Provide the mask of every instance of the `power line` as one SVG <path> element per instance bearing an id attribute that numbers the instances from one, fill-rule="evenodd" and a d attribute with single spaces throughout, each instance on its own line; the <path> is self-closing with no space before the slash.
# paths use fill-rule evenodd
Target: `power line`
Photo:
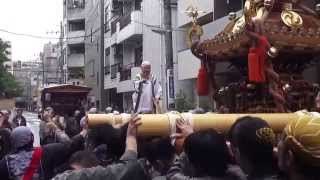
<path id="1" fill-rule="evenodd" d="M 0 29 L 0 32 L 2 32 L 14 35 L 21 36 L 29 37 L 39 39 L 49 39 L 60 40 L 64 38 L 59 37 L 55 37 L 43 36 L 30 34 L 20 33 L 9 31 L 4 29 Z M 94 34 L 100 30 L 100 28 L 97 28 L 97 29 L 88 35 L 83 36 L 79 36 L 71 37 L 66 38 L 67 40 L 72 39 L 84 38 L 89 37 Z"/>
<path id="2" fill-rule="evenodd" d="M 18 70 L 20 69 L 16 69 L 12 70 L 10 69 L 6 71 L 10 72 L 14 72 L 29 73 L 44 73 L 42 72 L 49 73 L 60 73 L 65 71 L 57 70 L 58 71 L 52 70 L 28 70 L 24 69 Z M 80 73 L 69 71 L 71 72 L 67 72 L 70 74 L 81 74 L 81 72 L 78 72 Z"/>
<path id="3" fill-rule="evenodd" d="M 59 37 L 53 37 L 37 35 L 24 33 L 13 32 L 5 29 L 1 29 L 0 27 L 0 32 L 2 32 L 14 35 L 27 37 L 39 39 L 47 39 L 60 40 L 65 38 Z M 100 27 L 96 29 L 89 34 L 88 35 L 80 36 L 71 37 L 67 37 L 66 40 L 82 38 L 86 38 L 91 36 L 95 34 L 96 33 L 102 29 Z M 156 28 L 162 30 L 167 30 L 162 28 L 160 26 L 148 24 L 141 22 L 132 20 L 131 22 L 132 22 L 143 25 L 147 27 Z M 183 28 L 179 28 L 173 27 L 170 29 L 166 29 L 172 31 L 187 31 Z M 106 26 L 106 25 L 107 24 L 103 25 Z M 116 19 L 115 21 L 117 21 Z"/>
<path id="4" fill-rule="evenodd" d="M 36 35 L 29 34 L 19 33 L 9 31 L 4 29 L 0 29 L 0 32 L 2 32 L 15 35 L 20 36 L 24 36 L 33 38 L 42 39 L 60 39 L 58 38 L 52 37 L 48 37 Z"/>
<path id="5" fill-rule="evenodd" d="M 160 25 L 152 25 L 144 23 L 137 21 L 132 20 L 132 22 L 143 25 L 149 27 L 156 28 L 160 30 L 169 31 L 186 31 L 186 29 L 184 28 L 171 27 L 170 29 L 165 29 L 160 27 Z"/>

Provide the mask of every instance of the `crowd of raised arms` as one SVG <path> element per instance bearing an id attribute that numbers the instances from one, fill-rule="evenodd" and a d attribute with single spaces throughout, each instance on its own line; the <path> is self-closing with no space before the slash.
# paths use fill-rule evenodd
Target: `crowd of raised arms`
<path id="1" fill-rule="evenodd" d="M 40 129 L 40 147 L 34 147 L 34 135 L 26 125 L 26 120 L 19 111 L 15 117 L 10 116 L 11 111 L 5 110 L 0 111 L 0 180 L 45 180 L 49 179 L 60 180 L 142 180 L 160 179 L 177 180 L 297 180 L 320 180 L 320 117 L 302 118 L 290 122 L 283 131 L 282 135 L 275 134 L 266 121 L 262 119 L 248 116 L 238 119 L 232 126 L 227 134 L 223 134 L 213 129 L 194 131 L 191 125 L 183 119 L 177 119 L 177 126 L 179 134 L 175 134 L 169 137 L 137 137 L 137 130 L 141 124 L 140 115 L 132 115 L 129 122 L 122 126 L 114 127 L 110 125 L 105 125 L 93 128 L 88 128 L 86 114 L 77 111 L 66 121 L 56 115 L 53 108 L 48 107 L 38 114 L 41 120 Z M 181 148 L 172 140 L 183 142 Z M 87 113 L 97 113 L 95 109 L 91 109 Z"/>

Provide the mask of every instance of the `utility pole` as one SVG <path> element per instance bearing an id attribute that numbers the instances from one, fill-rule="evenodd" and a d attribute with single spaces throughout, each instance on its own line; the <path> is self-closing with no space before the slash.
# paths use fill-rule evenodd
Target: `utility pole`
<path id="1" fill-rule="evenodd" d="M 170 109 L 174 108 L 174 99 L 175 93 L 174 89 L 173 60 L 173 55 L 172 34 L 172 5 L 171 0 L 163 0 L 164 9 L 163 18 L 163 26 L 165 30 L 165 50 L 166 64 L 165 73 L 166 81 L 165 79 L 166 85 L 166 98 L 166 103 L 167 109 Z"/>
<path id="2" fill-rule="evenodd" d="M 100 60 L 99 69 L 100 67 L 99 76 L 99 88 L 98 93 L 99 91 L 100 100 L 99 107 L 100 111 L 104 111 L 105 110 L 106 102 L 106 95 L 104 92 L 104 15 L 104 0 L 100 0 Z"/>
<path id="3" fill-rule="evenodd" d="M 172 69 L 173 67 L 173 56 L 172 37 L 172 15 L 171 4 L 171 0 L 163 0 L 164 2 L 164 7 L 163 20 L 165 31 L 166 29 L 165 36 L 165 49 L 166 61 L 166 65 L 167 69 Z"/>
<path id="4" fill-rule="evenodd" d="M 65 83 L 64 80 L 65 79 L 64 76 L 64 68 L 63 70 L 64 63 L 64 59 L 63 46 L 64 32 L 63 28 L 63 24 L 64 23 L 60 22 L 60 53 L 59 66 L 61 73 L 60 71 L 60 76 L 59 80 L 60 84 L 64 84 Z"/>
<path id="5" fill-rule="evenodd" d="M 40 57 L 42 61 L 42 77 L 43 75 L 42 81 L 42 85 L 44 88 L 45 84 L 45 70 L 44 72 L 45 68 L 45 66 L 44 62 L 45 64 L 44 55 L 43 53 L 40 53 Z"/>

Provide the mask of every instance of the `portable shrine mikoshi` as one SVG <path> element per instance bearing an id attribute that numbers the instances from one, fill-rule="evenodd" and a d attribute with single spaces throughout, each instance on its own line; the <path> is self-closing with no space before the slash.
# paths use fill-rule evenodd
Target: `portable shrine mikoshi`
<path id="1" fill-rule="evenodd" d="M 314 82 L 310 82 L 304 79 L 303 72 L 309 66 L 318 67 L 318 72 L 314 72 L 314 77 L 319 76 L 320 70 L 320 63 L 318 62 L 320 58 L 320 4 L 315 5 L 303 0 L 244 0 L 243 14 L 237 17 L 235 12 L 231 13 L 229 17 L 230 21 L 221 32 L 216 35 L 211 39 L 200 40 L 203 31 L 197 20 L 197 8 L 194 8 L 190 15 L 193 19 L 193 23 L 188 35 L 192 53 L 202 61 L 197 80 L 197 90 L 199 95 L 206 96 L 211 96 L 217 105 L 216 111 L 221 107 L 225 108 L 230 113 L 265 113 L 294 112 L 302 109 L 306 109 L 310 111 L 317 111 L 314 100 L 319 90 L 319 85 Z M 228 74 L 229 82 L 225 84 L 218 84 L 216 70 L 217 65 L 222 62 L 230 63 L 230 69 L 223 74 Z"/>
<path id="2" fill-rule="evenodd" d="M 168 136 L 176 132 L 176 121 L 178 118 L 182 118 L 190 122 L 193 127 L 195 131 L 212 128 L 217 130 L 220 132 L 226 133 L 235 121 L 239 118 L 245 116 L 249 116 L 258 117 L 266 120 L 276 133 L 281 133 L 283 129 L 289 121 L 296 120 L 303 116 L 307 116 L 311 118 L 314 116 L 319 116 L 319 113 L 312 113 L 301 111 L 294 113 L 280 113 L 258 114 L 216 114 L 212 113 L 208 114 L 175 113 L 159 114 L 150 114 L 140 115 L 142 124 L 138 128 L 138 134 L 141 136 Z M 114 125 L 124 124 L 129 121 L 131 115 L 129 114 L 113 115 L 115 114 L 88 114 L 88 122 L 90 127 L 97 126 L 105 124 Z"/>

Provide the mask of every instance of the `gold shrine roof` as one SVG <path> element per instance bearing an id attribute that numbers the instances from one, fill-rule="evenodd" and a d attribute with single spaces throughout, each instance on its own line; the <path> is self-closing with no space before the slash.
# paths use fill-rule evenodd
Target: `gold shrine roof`
<path id="1" fill-rule="evenodd" d="M 265 36 L 269 39 L 270 43 L 278 49 L 280 54 L 296 55 L 312 53 L 314 56 L 320 54 L 320 18 L 309 13 L 306 13 L 300 9 L 294 9 L 301 17 L 303 21 L 302 26 L 297 28 L 290 27 L 285 24 L 281 18 L 281 12 L 278 10 L 271 11 L 262 26 Z M 202 57 L 206 56 L 215 61 L 223 61 L 246 57 L 249 49 L 249 38 L 241 27 L 236 33 L 234 30 L 241 17 L 231 21 L 226 25 L 225 29 L 213 38 L 200 42 L 194 43 L 191 49 L 194 55 L 198 57 Z"/>

